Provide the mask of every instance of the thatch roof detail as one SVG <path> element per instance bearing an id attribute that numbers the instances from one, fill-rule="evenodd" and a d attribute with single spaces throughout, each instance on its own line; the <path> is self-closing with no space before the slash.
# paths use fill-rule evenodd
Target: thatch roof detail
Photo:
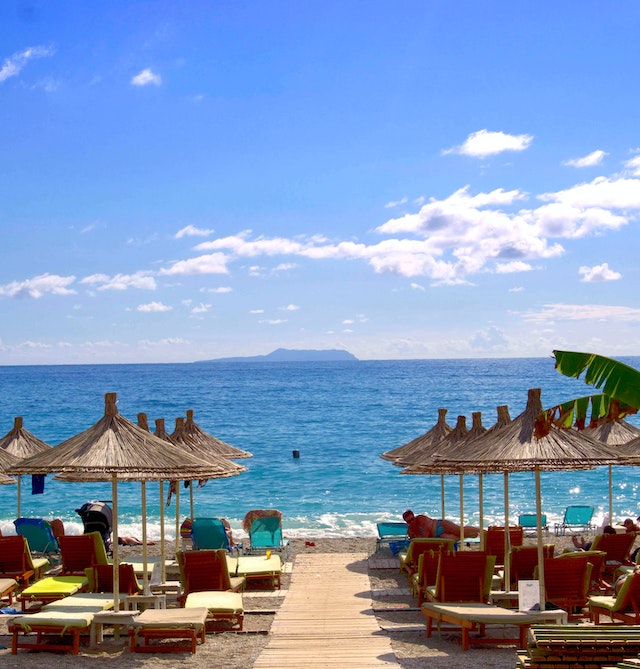
<path id="1" fill-rule="evenodd" d="M 34 436 L 23 425 L 23 417 L 14 417 L 14 427 L 0 439 L 0 448 L 20 459 L 26 458 L 41 452 L 48 451 L 52 446 Z"/>
<path id="2" fill-rule="evenodd" d="M 610 421 L 604 421 L 594 428 L 585 429 L 583 433 L 595 440 L 613 446 L 619 446 L 627 444 L 635 439 L 640 438 L 640 429 L 622 419 Z"/>
<path id="3" fill-rule="evenodd" d="M 15 479 L 14 479 L 3 473 L 0 473 L 0 485 L 12 484 L 16 483 Z"/>
<path id="4" fill-rule="evenodd" d="M 8 452 L 0 448 L 0 473 L 4 472 L 9 468 L 17 464 L 20 460 L 20 459 Z"/>
<path id="5" fill-rule="evenodd" d="M 543 471 L 553 471 L 565 469 L 586 469 L 601 465 L 622 463 L 617 451 L 575 431 L 552 427 L 548 434 L 537 438 L 535 431 L 536 419 L 542 411 L 541 389 L 529 389 L 527 406 L 521 414 L 505 426 L 489 431 L 468 444 L 463 455 L 457 457 L 435 458 L 431 465 L 423 467 L 422 473 L 461 472 L 489 473 L 499 471 L 529 471 L 536 469 Z"/>
<path id="6" fill-rule="evenodd" d="M 192 409 L 186 411 L 186 419 L 184 423 L 184 431 L 187 436 L 197 444 L 198 448 L 202 450 L 203 458 L 205 453 L 211 453 L 229 459 L 239 459 L 253 457 L 250 452 L 234 447 L 206 432 L 200 428 L 193 418 L 194 412 Z"/>
<path id="7" fill-rule="evenodd" d="M 381 454 L 381 458 L 391 461 L 395 464 L 402 466 L 412 464 L 424 457 L 428 456 L 432 449 L 451 433 L 452 429 L 446 422 L 447 408 L 440 408 L 438 411 L 438 418 L 436 424 L 429 430 L 420 436 L 401 446 Z"/>
<path id="8" fill-rule="evenodd" d="M 232 471 L 218 463 L 206 462 L 195 457 L 140 428 L 118 413 L 115 393 L 106 393 L 105 398 L 105 412 L 103 417 L 90 428 L 46 451 L 21 461 L 10 469 L 7 473 L 24 474 L 44 474 L 56 472 L 65 480 L 104 480 L 114 476 L 119 480 L 165 480 L 169 478 L 215 478 L 233 475 Z"/>

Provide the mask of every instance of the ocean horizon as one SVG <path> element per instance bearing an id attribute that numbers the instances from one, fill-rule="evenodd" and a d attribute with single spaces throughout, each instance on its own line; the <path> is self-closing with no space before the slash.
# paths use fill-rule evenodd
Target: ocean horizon
<path id="1" fill-rule="evenodd" d="M 447 421 L 452 427 L 461 414 L 471 427 L 471 413 L 480 410 L 485 428 L 496 421 L 496 406 L 506 404 L 513 419 L 524 410 L 529 388 L 541 388 L 544 407 L 595 392 L 581 380 L 565 378 L 555 371 L 553 357 L 543 358 L 507 358 L 313 362 L 218 362 L 19 366 L 0 366 L 0 435 L 9 431 L 19 415 L 28 431 L 53 446 L 94 425 L 104 414 L 104 393 L 117 392 L 119 413 L 135 423 L 139 412 L 145 412 L 152 427 L 155 419 L 164 417 L 168 433 L 173 431 L 175 419 L 193 408 L 195 422 L 205 431 L 238 448 L 252 452 L 253 458 L 237 460 L 249 470 L 230 479 L 212 480 L 193 493 L 195 516 L 228 517 L 236 535 L 242 537 L 241 522 L 248 509 L 277 508 L 282 511 L 284 531 L 291 537 L 374 536 L 379 520 L 398 520 L 406 507 L 440 517 L 440 476 L 402 476 L 398 467 L 380 458 L 380 454 L 420 436 L 435 424 L 439 408 L 447 408 Z M 68 532 L 80 532 L 83 526 L 75 510 L 90 499 L 111 499 L 111 484 L 66 483 L 47 475 L 44 494 L 32 495 L 30 477 L 22 477 L 21 516 L 62 518 Z M 609 499 L 607 467 L 589 470 L 542 473 L 543 510 L 551 523 L 559 520 L 568 504 L 587 503 L 595 507 L 597 523 L 602 521 Z M 639 480 L 638 467 L 613 467 L 615 517 L 636 517 L 640 511 L 637 496 Z M 118 492 L 120 535 L 141 536 L 140 483 L 119 483 Z M 500 471 L 483 477 L 485 524 L 504 524 L 503 475 Z M 532 472 L 510 475 L 510 521 L 515 522 L 519 513 L 533 511 L 535 502 Z M 17 507 L 16 485 L 0 487 L 0 531 L 12 534 Z M 464 475 L 464 520 L 473 524 L 479 520 L 478 476 Z M 157 482 L 146 485 L 150 540 L 160 538 L 160 500 Z M 446 476 L 446 516 L 459 520 L 459 476 Z M 166 510 L 166 537 L 175 536 L 175 498 Z M 182 488 L 180 518 L 190 515 L 189 490 Z M 619 358 L 638 369 L 639 356 Z M 636 415 L 628 421 L 639 426 Z"/>

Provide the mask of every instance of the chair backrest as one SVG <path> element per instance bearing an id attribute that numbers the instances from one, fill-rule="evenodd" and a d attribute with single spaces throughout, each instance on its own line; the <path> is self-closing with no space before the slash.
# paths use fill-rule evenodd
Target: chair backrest
<path id="1" fill-rule="evenodd" d="M 633 611 L 638 619 L 640 616 L 640 573 L 630 573 L 627 577 L 617 594 L 613 608 L 613 611 Z"/>
<path id="2" fill-rule="evenodd" d="M 576 556 L 571 559 L 549 558 L 544 560 L 544 577 L 546 596 L 546 600 L 571 612 L 573 607 L 585 605 L 588 599 L 588 591 L 590 582 L 591 566 L 587 556 L 576 552 Z"/>
<path id="3" fill-rule="evenodd" d="M 400 539 L 407 537 L 407 527 L 406 523 L 389 521 L 390 522 L 377 522 L 377 528 L 378 538 L 382 540 L 383 539 L 395 538 Z"/>
<path id="4" fill-rule="evenodd" d="M 489 571 L 493 572 L 494 556 L 489 556 L 485 551 L 460 551 L 455 553 L 441 553 L 438 566 L 436 585 L 436 599 L 441 602 L 486 602 L 491 579 Z"/>
<path id="5" fill-rule="evenodd" d="M 635 534 L 631 533 L 623 533 L 619 534 L 600 534 L 595 537 L 590 548 L 591 550 L 604 551 L 606 554 L 605 562 L 617 562 L 621 563 L 630 562 L 630 552 L 635 539 Z"/>
<path id="6" fill-rule="evenodd" d="M 56 538 L 65 534 L 65 530 L 63 522 L 60 518 L 56 518 L 49 521 L 53 533 Z"/>
<path id="7" fill-rule="evenodd" d="M 564 559 L 581 559 L 586 556 L 588 563 L 591 564 L 591 572 L 590 577 L 589 592 L 595 591 L 599 592 L 601 587 L 604 585 L 602 580 L 605 565 L 606 553 L 603 551 L 590 550 L 588 551 L 569 551 L 561 553 L 556 557 Z"/>
<path id="8" fill-rule="evenodd" d="M 12 536 L 0 537 L 0 576 L 15 578 L 15 575 L 21 575 L 29 572 L 33 573 L 34 569 L 27 540 L 22 535 Z"/>
<path id="9" fill-rule="evenodd" d="M 484 543 L 484 550 L 490 555 L 496 555 L 496 565 L 504 565 L 505 555 L 505 528 L 500 526 L 490 526 L 485 530 Z M 520 526 L 510 526 L 509 530 L 510 546 L 522 546 L 524 539 L 524 529 Z"/>
<path id="10" fill-rule="evenodd" d="M 533 579 L 535 570 L 538 564 L 538 546 L 514 546 L 511 550 L 511 579 L 512 585 L 515 584 L 520 580 L 529 580 Z M 543 547 L 543 558 L 550 558 L 554 556 L 554 544 L 545 544 Z"/>
<path id="11" fill-rule="evenodd" d="M 61 573 L 68 575 L 85 575 L 85 569 L 97 564 L 109 564 L 101 535 L 98 531 L 89 533 L 80 535 L 62 535 L 58 540 L 60 546 L 62 566 Z"/>
<path id="12" fill-rule="evenodd" d="M 177 556 L 185 596 L 192 592 L 213 591 L 223 591 L 230 590 L 231 586 L 225 549 L 216 550 L 178 551 Z"/>
<path id="13" fill-rule="evenodd" d="M 594 512 L 594 507 L 586 505 L 571 505 L 566 508 L 563 520 L 563 525 L 575 525 L 586 526 L 590 525 Z"/>
<path id="14" fill-rule="evenodd" d="M 230 549 L 228 536 L 224 525 L 221 519 L 217 518 L 197 518 L 193 520 L 191 531 L 191 536 L 194 550 Z"/>
<path id="15" fill-rule="evenodd" d="M 26 538 L 28 542 L 30 550 L 35 553 L 46 554 L 57 553 L 60 549 L 56 538 L 49 522 L 41 518 L 23 518 L 14 519 L 14 525 L 18 534 Z"/>
<path id="16" fill-rule="evenodd" d="M 421 550 L 417 561 L 418 581 L 419 587 L 424 588 L 437 584 L 437 575 L 440 556 L 443 552 L 451 554 L 454 552 L 453 544 L 449 545 L 443 543 L 438 546 L 432 546 L 425 550 Z"/>
<path id="17" fill-rule="evenodd" d="M 93 573 L 93 592 L 100 593 L 110 593 L 114 592 L 114 585 L 113 581 L 114 569 L 113 565 L 101 564 L 103 565 L 93 565 L 92 569 Z M 137 579 L 133 564 L 124 563 L 119 565 L 119 593 L 131 595 L 142 592 L 142 589 Z"/>
<path id="18" fill-rule="evenodd" d="M 537 529 L 537 514 L 533 513 L 524 513 L 519 515 L 518 520 L 518 525 L 526 529 Z M 547 518 L 546 514 L 541 514 L 540 517 L 541 521 L 541 525 L 543 529 L 547 527 Z"/>
<path id="19" fill-rule="evenodd" d="M 454 552 L 455 541 L 451 539 L 431 538 L 414 538 L 411 541 L 407 550 L 406 557 L 404 561 L 405 567 L 409 567 L 413 571 L 417 571 L 420 555 L 428 551 L 445 549 L 449 552 Z"/>
<path id="20" fill-rule="evenodd" d="M 252 523 L 249 532 L 250 543 L 252 548 L 280 548 L 283 543 L 281 520 L 279 516 L 264 516 L 266 517 L 256 518 Z"/>

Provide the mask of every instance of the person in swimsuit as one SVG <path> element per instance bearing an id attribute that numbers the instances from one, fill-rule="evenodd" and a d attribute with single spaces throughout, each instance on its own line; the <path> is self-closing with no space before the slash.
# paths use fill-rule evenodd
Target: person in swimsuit
<path id="1" fill-rule="evenodd" d="M 446 519 L 435 519 L 423 514 L 415 515 L 413 511 L 409 509 L 403 513 L 403 518 L 408 527 L 407 531 L 409 538 L 420 537 L 429 538 L 460 539 L 461 534 L 461 530 L 460 526 L 453 522 Z M 468 538 L 479 537 L 480 531 L 478 528 L 471 526 L 464 526 L 464 537 Z"/>

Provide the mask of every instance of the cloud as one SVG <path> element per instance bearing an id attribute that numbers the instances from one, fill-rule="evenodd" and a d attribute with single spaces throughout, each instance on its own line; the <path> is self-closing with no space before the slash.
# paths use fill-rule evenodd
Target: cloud
<path id="1" fill-rule="evenodd" d="M 287 319 L 269 319 L 265 320 L 259 320 L 258 322 L 261 324 L 275 325 L 279 325 L 288 322 Z"/>
<path id="2" fill-rule="evenodd" d="M 401 205 L 405 204 L 409 201 L 407 197 L 404 197 L 397 201 L 391 201 L 385 204 L 385 208 L 394 208 Z"/>
<path id="3" fill-rule="evenodd" d="M 208 304 L 200 303 L 198 306 L 194 307 L 191 311 L 192 314 L 199 314 L 206 313 L 211 309 L 212 305 Z"/>
<path id="4" fill-rule="evenodd" d="M 160 270 L 160 274 L 165 275 L 190 275 L 213 274 L 229 274 L 227 267 L 228 257 L 222 253 L 212 253 L 173 263 L 169 268 Z"/>
<path id="5" fill-rule="evenodd" d="M 620 279 L 622 275 L 621 274 L 610 269 L 607 262 L 593 267 L 581 266 L 579 269 L 579 274 L 583 275 L 582 282 L 596 282 L 616 280 Z"/>
<path id="6" fill-rule="evenodd" d="M 283 307 L 280 307 L 281 310 L 286 311 L 290 311 L 290 312 L 299 310 L 301 308 L 297 305 L 291 304 L 288 305 Z"/>
<path id="7" fill-rule="evenodd" d="M 146 68 L 136 75 L 132 77 L 130 83 L 135 86 L 144 86 L 151 85 L 160 86 L 162 82 L 160 75 L 154 74 L 150 68 Z"/>
<path id="8" fill-rule="evenodd" d="M 122 291 L 131 288 L 150 290 L 154 290 L 158 287 L 155 279 L 149 271 L 139 271 L 133 274 L 117 274 L 112 277 L 100 273 L 88 276 L 81 280 L 81 284 L 97 285 L 99 290 L 118 290 Z"/>
<path id="9" fill-rule="evenodd" d="M 262 314 L 266 311 L 263 309 L 255 309 L 248 312 L 251 314 Z"/>
<path id="10" fill-rule="evenodd" d="M 210 229 L 205 229 L 197 228 L 192 225 L 188 225 L 181 229 L 173 236 L 177 239 L 184 237 L 191 237 L 195 236 L 202 237 L 206 237 L 213 234 L 214 230 Z"/>
<path id="11" fill-rule="evenodd" d="M 543 193 L 538 198 L 544 201 L 552 201 L 574 207 L 585 208 L 598 208 L 619 210 L 624 209 L 640 209 L 640 179 L 628 178 L 616 178 L 598 177 L 591 182 L 579 184 L 567 189 L 555 192 Z"/>
<path id="12" fill-rule="evenodd" d="M 415 290 L 424 291 L 426 291 L 425 290 L 424 286 L 414 282 L 413 281 L 410 285 L 411 288 Z"/>
<path id="13" fill-rule="evenodd" d="M 604 158 L 608 154 L 602 150 L 596 150 L 583 157 L 566 160 L 561 164 L 578 168 L 591 167 L 601 164 Z"/>
<path id="14" fill-rule="evenodd" d="M 167 312 L 172 310 L 172 307 L 163 304 L 163 303 L 155 301 L 147 304 L 142 304 L 137 307 L 137 311 L 143 313 L 154 313 Z"/>
<path id="15" fill-rule="evenodd" d="M 583 305 L 561 304 L 545 304 L 541 310 L 522 313 L 523 320 L 540 323 L 558 321 L 586 321 L 590 320 L 603 321 L 613 321 L 636 322 L 640 321 L 640 309 L 631 307 L 607 305 Z"/>
<path id="16" fill-rule="evenodd" d="M 19 75 L 22 70 L 27 64 L 32 59 L 52 56 L 56 51 L 51 47 L 37 46 L 35 47 L 29 47 L 20 52 L 16 52 L 11 56 L 5 59 L 0 70 L 0 83 L 1 83 L 12 77 Z"/>
<path id="17" fill-rule="evenodd" d="M 0 286 L 0 295 L 20 298 L 25 297 L 37 299 L 42 297 L 46 294 L 61 295 L 67 295 L 76 294 L 76 291 L 68 287 L 75 281 L 76 277 L 72 276 L 63 277 L 58 275 L 53 275 L 46 273 L 20 282 L 16 281 Z"/>
<path id="18" fill-rule="evenodd" d="M 499 154 L 506 151 L 521 151 L 527 149 L 533 141 L 533 136 L 525 134 L 515 135 L 511 135 L 500 131 L 496 132 L 483 129 L 470 134 L 463 144 L 442 151 L 443 155 L 452 154 L 458 154 L 478 158 L 484 158 L 488 156 Z"/>
<path id="19" fill-rule="evenodd" d="M 640 176 L 640 154 L 630 159 L 624 163 L 626 167 L 630 169 L 635 176 Z"/>
<path id="20" fill-rule="evenodd" d="M 230 293 L 234 290 L 230 287 L 226 286 L 222 287 L 212 288 L 207 289 L 203 289 L 201 290 L 208 293 L 219 294 L 223 294 Z"/>
<path id="21" fill-rule="evenodd" d="M 158 340 L 139 340 L 138 345 L 143 348 L 151 348 L 171 346 L 182 346 L 190 344 L 189 340 L 181 338 L 176 337 L 174 338 L 166 338 Z"/>

